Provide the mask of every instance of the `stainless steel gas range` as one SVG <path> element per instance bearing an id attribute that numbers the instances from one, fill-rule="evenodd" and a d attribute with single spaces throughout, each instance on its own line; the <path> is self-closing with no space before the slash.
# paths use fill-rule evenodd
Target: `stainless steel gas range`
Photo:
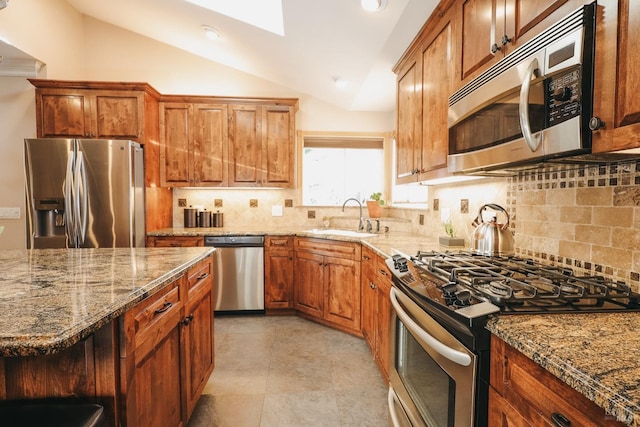
<path id="1" fill-rule="evenodd" d="M 571 269 L 543 265 L 530 260 L 516 257 L 489 257 L 466 252 L 447 253 L 437 252 L 420 252 L 414 256 L 395 255 L 386 262 L 393 275 L 391 298 L 393 309 L 391 332 L 392 359 L 390 367 L 389 407 L 394 426 L 462 427 L 487 425 L 490 354 L 490 334 L 485 328 L 488 318 L 494 315 L 628 311 L 640 311 L 640 294 L 633 292 L 627 284 L 602 277 L 591 276 L 577 277 Z"/>

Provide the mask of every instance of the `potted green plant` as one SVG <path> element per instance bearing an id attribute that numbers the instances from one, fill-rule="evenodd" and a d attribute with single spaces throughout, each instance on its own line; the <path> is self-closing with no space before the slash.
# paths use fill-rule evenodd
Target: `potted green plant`
<path id="1" fill-rule="evenodd" d="M 372 194 L 367 201 L 367 207 L 370 218 L 380 218 L 382 215 L 382 206 L 386 203 L 382 198 L 382 192 L 377 192 Z"/>
<path id="2" fill-rule="evenodd" d="M 440 245 L 451 247 L 454 246 L 464 246 L 464 238 L 455 237 L 455 232 L 452 224 L 450 219 L 442 223 L 443 225 L 447 236 L 440 236 L 439 241 Z"/>

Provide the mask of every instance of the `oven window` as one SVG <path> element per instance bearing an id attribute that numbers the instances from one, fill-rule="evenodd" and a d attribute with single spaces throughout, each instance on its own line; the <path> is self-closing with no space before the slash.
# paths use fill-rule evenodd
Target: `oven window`
<path id="1" fill-rule="evenodd" d="M 397 321 L 398 329 L 396 337 L 398 341 L 396 348 L 396 369 L 406 389 L 426 424 L 430 426 L 447 427 L 454 425 L 455 393 L 455 383 L 428 354 L 400 321 Z"/>
<path id="2" fill-rule="evenodd" d="M 459 123 L 451 127 L 449 140 L 450 146 L 450 154 L 459 154 L 485 148 L 514 140 L 523 137 L 519 119 L 519 104 L 520 93 L 518 91 L 498 99 Z M 529 114 L 531 130 L 533 134 L 545 128 L 545 116 L 544 81 L 540 81 L 530 86 L 529 103 Z"/>

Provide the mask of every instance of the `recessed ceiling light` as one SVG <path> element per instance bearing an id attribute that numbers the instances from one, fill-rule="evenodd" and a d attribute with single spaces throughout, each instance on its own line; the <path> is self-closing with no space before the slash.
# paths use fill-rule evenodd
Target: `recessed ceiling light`
<path id="1" fill-rule="evenodd" d="M 387 0 L 361 0 L 361 6 L 364 10 L 372 12 L 377 12 L 383 10 L 387 5 Z"/>
<path id="2" fill-rule="evenodd" d="M 333 79 L 336 86 L 337 87 L 340 89 L 346 88 L 348 84 L 348 81 L 343 79 L 339 77 L 334 77 Z"/>
<path id="3" fill-rule="evenodd" d="M 202 27 L 205 33 L 206 37 L 212 40 L 216 40 L 220 38 L 221 37 L 220 35 L 216 30 L 209 26 L 205 25 L 202 26 Z"/>

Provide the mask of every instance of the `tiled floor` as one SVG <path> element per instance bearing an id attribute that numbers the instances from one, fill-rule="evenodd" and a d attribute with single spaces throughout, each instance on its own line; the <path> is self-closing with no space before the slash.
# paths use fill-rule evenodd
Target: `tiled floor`
<path id="1" fill-rule="evenodd" d="M 363 427 L 388 426 L 387 389 L 364 340 L 294 316 L 238 316 L 234 317 L 215 317 L 216 367 L 187 427 L 254 427 L 297 426 Z"/>

